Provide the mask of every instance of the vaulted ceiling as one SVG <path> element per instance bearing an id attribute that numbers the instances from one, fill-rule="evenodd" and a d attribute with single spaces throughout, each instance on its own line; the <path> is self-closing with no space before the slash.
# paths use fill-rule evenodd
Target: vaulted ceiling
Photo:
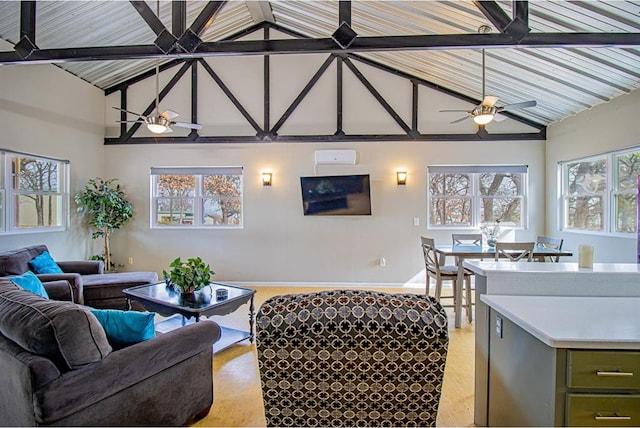
<path id="1" fill-rule="evenodd" d="M 215 2 L 191 1 L 0 1 L 0 37 L 14 45 L 14 50 L 0 52 L 0 64 L 52 63 L 106 91 L 154 68 L 156 57 L 168 62 L 177 58 L 194 58 L 221 55 L 267 55 L 316 53 L 353 54 L 469 100 L 482 100 L 482 48 L 486 55 L 486 94 L 499 96 L 501 105 L 536 99 L 537 107 L 518 110 L 516 114 L 526 120 L 544 126 L 610 100 L 640 87 L 640 1 L 471 1 L 245 1 Z M 273 28 L 292 37 L 264 40 L 242 39 L 257 27 Z M 490 26 L 492 31 L 486 34 L 477 33 L 482 24 Z"/>

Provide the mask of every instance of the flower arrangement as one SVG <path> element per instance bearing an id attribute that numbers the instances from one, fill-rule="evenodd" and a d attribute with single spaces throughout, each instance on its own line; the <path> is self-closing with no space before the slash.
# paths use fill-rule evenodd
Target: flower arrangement
<path id="1" fill-rule="evenodd" d="M 200 257 L 193 258 L 189 258 L 184 263 L 179 256 L 170 263 L 170 272 L 163 271 L 163 275 L 167 284 L 176 287 L 182 294 L 192 293 L 201 289 L 210 284 L 210 278 L 213 273 L 209 265 L 204 262 Z"/>
<path id="2" fill-rule="evenodd" d="M 481 226 L 481 232 L 486 236 L 488 245 L 493 247 L 497 241 L 499 235 L 501 230 L 500 225 L 500 220 L 496 220 L 493 225 L 486 223 Z"/>

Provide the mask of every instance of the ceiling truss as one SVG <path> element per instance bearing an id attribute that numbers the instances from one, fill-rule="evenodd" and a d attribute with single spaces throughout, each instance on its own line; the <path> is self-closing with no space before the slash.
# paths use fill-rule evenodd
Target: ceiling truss
<path id="1" fill-rule="evenodd" d="M 272 127 L 269 122 L 270 97 L 272 93 L 270 81 L 269 55 L 265 55 L 263 72 L 264 86 L 264 127 L 261 127 L 218 75 L 210 64 L 202 58 L 180 59 L 163 65 L 160 70 L 164 71 L 177 67 L 177 71 L 160 92 L 159 97 L 161 101 L 191 68 L 191 122 L 198 123 L 197 106 L 197 76 L 199 64 L 256 132 L 252 136 L 201 136 L 194 130 L 186 137 L 134 137 L 142 123 L 136 123 L 128 128 L 121 122 L 120 137 L 105 138 L 105 144 L 207 143 L 292 141 L 305 142 L 370 141 L 456 141 L 541 140 L 546 139 L 546 127 L 508 112 L 501 113 L 505 116 L 537 129 L 533 132 L 521 133 L 490 133 L 481 125 L 474 134 L 442 133 L 423 133 L 418 130 L 418 120 L 420 116 L 420 106 L 418 102 L 418 90 L 421 85 L 441 91 L 473 104 L 478 104 L 480 101 L 444 89 L 430 83 L 354 54 L 329 54 L 323 63 Z M 279 132 L 289 118 L 310 92 L 314 86 L 334 62 L 336 66 L 336 128 L 334 133 L 323 135 L 284 135 Z M 403 132 L 392 134 L 346 134 L 343 128 L 343 81 L 345 72 L 351 72 L 381 106 Z M 405 79 L 412 87 L 411 112 L 411 120 L 408 124 L 360 70 L 357 64 L 363 64 Z M 106 95 L 120 91 L 121 109 L 128 110 L 127 102 L 127 91 L 134 84 L 152 76 L 154 72 L 149 72 L 105 90 Z M 269 40 L 269 30 L 274 29 L 296 37 L 301 36 L 276 25 L 265 23 L 253 27 L 253 31 L 264 31 L 265 39 Z M 151 114 L 155 106 L 155 100 L 151 100 L 142 114 L 144 116 Z M 121 120 L 126 120 L 126 113 L 121 112 Z M 238 37 L 248 35 L 247 31 L 243 31 Z"/>
<path id="2" fill-rule="evenodd" d="M 225 40 L 205 42 L 200 38 L 227 1 L 208 1 L 190 27 L 186 21 L 186 1 L 172 0 L 172 32 L 167 29 L 145 1 L 130 0 L 130 4 L 157 36 L 153 44 L 40 49 L 37 45 L 36 1 L 20 1 L 20 39 L 12 51 L 0 52 L 0 65 L 159 58 L 175 60 L 163 65 L 162 69 L 181 65 L 175 76 L 161 92 L 161 99 L 167 94 L 184 73 L 190 69 L 192 74 L 191 103 L 192 122 L 197 122 L 197 63 L 201 65 L 255 130 L 255 136 L 205 137 L 194 131 L 187 137 L 172 137 L 150 138 L 133 136 L 140 125 L 128 128 L 122 123 L 120 137 L 104 139 L 106 144 L 156 143 L 160 140 L 172 143 L 182 142 L 277 141 L 423 141 L 545 139 L 547 127 L 505 112 L 505 115 L 535 128 L 538 132 L 519 134 L 490 134 L 481 126 L 476 134 L 423 134 L 417 128 L 420 107 L 418 103 L 418 87 L 422 85 L 437 89 L 474 104 L 478 101 L 357 56 L 359 52 L 495 48 L 640 47 L 640 32 L 561 33 L 531 33 L 529 27 L 529 6 L 527 1 L 517 0 L 512 1 L 512 16 L 507 15 L 496 1 L 472 0 L 477 7 L 500 33 L 409 35 L 359 37 L 351 27 L 351 1 L 341 0 L 338 8 L 337 29 L 331 37 L 314 39 L 293 33 L 272 23 L 273 17 L 267 10 L 255 10 L 251 13 L 268 18 L 261 23 Z M 331 135 L 281 135 L 278 131 L 333 61 L 337 64 L 337 112 L 335 133 Z M 259 126 L 210 66 L 202 58 L 222 55 L 262 55 L 264 60 L 264 110 L 263 127 Z M 270 113 L 269 56 L 276 54 L 300 54 L 305 53 L 327 54 L 327 59 L 275 125 L 270 125 Z M 352 72 L 404 132 L 391 135 L 346 135 L 343 129 L 342 77 L 345 70 Z M 410 80 L 413 88 L 411 123 L 405 123 L 384 98 L 357 68 L 358 61 Z M 126 109 L 128 85 L 154 74 L 150 72 L 105 91 L 121 90 L 121 107 Z M 269 39 L 270 28 L 297 36 L 291 39 Z M 239 40 L 242 36 L 260 29 L 264 30 L 263 40 Z M 149 114 L 153 108 L 152 102 L 144 113 Z"/>

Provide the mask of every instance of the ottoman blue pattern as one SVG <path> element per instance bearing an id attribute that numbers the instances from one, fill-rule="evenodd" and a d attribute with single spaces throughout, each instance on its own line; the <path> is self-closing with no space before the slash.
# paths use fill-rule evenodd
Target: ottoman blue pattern
<path id="1" fill-rule="evenodd" d="M 441 305 L 431 296 L 351 290 L 336 290 L 313 293 L 277 296 L 267 300 L 258 310 L 256 327 L 258 359 L 267 426 L 435 426 L 445 367 L 448 343 L 447 317 Z"/>

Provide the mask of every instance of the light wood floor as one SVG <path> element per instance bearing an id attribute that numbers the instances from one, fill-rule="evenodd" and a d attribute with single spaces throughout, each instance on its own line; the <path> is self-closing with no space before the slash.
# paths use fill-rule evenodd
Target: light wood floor
<path id="1" fill-rule="evenodd" d="M 193 426 L 200 427 L 265 427 L 265 421 L 255 344 L 250 344 L 246 341 L 227 349 L 214 356 L 213 366 L 214 388 L 214 404 L 209 414 Z M 449 345 L 442 393 L 437 420 L 437 426 L 473 426 L 474 350 L 474 325 L 463 322 L 463 327 L 457 330 L 453 326 L 453 313 L 451 309 L 446 309 L 449 316 Z M 251 287 L 257 291 L 255 301 L 256 310 L 268 298 L 274 295 L 313 292 L 325 288 L 297 287 L 268 287 Z M 234 313 L 223 317 L 212 317 L 216 321 L 229 327 L 248 329 L 248 312 L 244 307 Z M 415 288 L 372 288 L 377 291 L 421 293 L 423 290 Z"/>

